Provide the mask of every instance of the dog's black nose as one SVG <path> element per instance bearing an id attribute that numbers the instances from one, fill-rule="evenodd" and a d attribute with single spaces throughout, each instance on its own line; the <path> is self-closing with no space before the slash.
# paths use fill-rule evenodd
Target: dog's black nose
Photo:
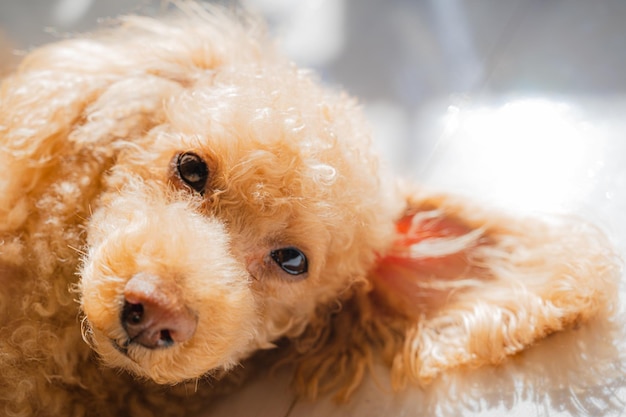
<path id="1" fill-rule="evenodd" d="M 182 301 L 179 288 L 173 283 L 163 282 L 159 277 L 148 274 L 137 274 L 129 280 L 125 287 L 124 294 L 125 301 L 121 313 L 121 323 L 129 338 L 129 343 L 136 343 L 149 349 L 163 348 L 187 341 L 194 335 L 197 324 L 197 317 Z"/>

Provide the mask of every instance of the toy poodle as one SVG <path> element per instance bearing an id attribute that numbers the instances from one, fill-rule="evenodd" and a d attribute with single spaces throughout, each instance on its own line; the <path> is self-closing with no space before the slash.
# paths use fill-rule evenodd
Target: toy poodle
<path id="1" fill-rule="evenodd" d="M 619 268 L 612 250 L 598 229 L 572 218 L 533 219 L 504 215 L 453 197 L 430 193 L 400 181 L 379 162 L 358 104 L 346 94 L 322 87 L 312 73 L 298 68 L 279 54 L 255 19 L 185 2 L 180 13 L 165 18 L 125 17 L 114 27 L 88 36 L 65 40 L 33 50 L 0 84 L 0 413 L 12 416 L 56 416 L 181 415 L 201 408 L 205 399 L 240 372 L 246 360 L 272 348 L 294 366 L 294 387 L 312 397 L 333 391 L 339 398 L 349 398 L 375 360 L 388 364 L 396 389 L 409 384 L 425 384 L 449 368 L 499 363 L 551 333 L 575 326 L 612 308 Z"/>

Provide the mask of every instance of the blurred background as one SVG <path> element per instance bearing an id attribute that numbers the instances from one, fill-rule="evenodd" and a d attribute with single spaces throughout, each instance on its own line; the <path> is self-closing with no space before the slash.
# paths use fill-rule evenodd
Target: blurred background
<path id="1" fill-rule="evenodd" d="M 374 137 L 385 159 L 398 174 L 420 181 L 424 186 L 464 194 L 505 209 L 527 212 L 570 212 L 590 220 L 606 231 L 622 255 L 626 252 L 626 96 L 626 0 L 235 0 L 219 2 L 229 7 L 244 7 L 264 16 L 285 52 L 298 64 L 318 71 L 324 81 L 358 96 L 372 125 Z M 350 404 L 338 406 L 328 400 L 310 403 L 296 399 L 288 389 L 288 375 L 259 376 L 238 393 L 215 403 L 206 415 L 225 416 L 417 416 L 421 415 L 626 416 L 626 340 L 622 318 L 626 292 L 623 281 L 620 290 L 621 305 L 614 321 L 602 321 L 555 336 L 501 367 L 448 375 L 431 386 L 391 394 L 384 371 L 368 382 Z M 0 0 L 0 43 L 23 52 L 45 42 L 96 28 L 101 20 L 128 12 L 157 13 L 167 6 L 158 1 L 108 0 Z"/>

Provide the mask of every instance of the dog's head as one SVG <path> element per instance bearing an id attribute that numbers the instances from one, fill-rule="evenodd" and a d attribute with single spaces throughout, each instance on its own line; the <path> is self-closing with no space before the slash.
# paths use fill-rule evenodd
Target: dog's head
<path id="1" fill-rule="evenodd" d="M 354 284 L 364 280 L 376 257 L 390 241 L 398 209 L 392 201 L 391 185 L 383 182 L 356 104 L 346 96 L 321 88 L 308 74 L 288 64 L 272 61 L 189 69 L 174 82 L 148 75 L 115 91 L 136 96 L 145 83 L 152 95 L 160 87 L 163 107 L 148 116 L 154 120 L 149 130 L 132 139 L 116 157 L 88 226 L 88 246 L 81 274 L 81 300 L 88 338 L 107 364 L 128 369 L 162 383 L 173 383 L 229 367 L 256 350 L 266 348 L 281 336 L 297 336 L 311 320 L 318 305 L 335 302 Z M 125 105 L 116 95 L 115 105 Z M 99 109 L 108 106 L 102 97 Z"/>

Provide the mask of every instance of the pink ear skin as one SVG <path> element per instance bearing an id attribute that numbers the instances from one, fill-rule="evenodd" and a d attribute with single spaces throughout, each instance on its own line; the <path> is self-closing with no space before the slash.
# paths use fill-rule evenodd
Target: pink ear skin
<path id="1" fill-rule="evenodd" d="M 413 318 L 417 318 L 444 305 L 455 288 L 455 284 L 467 279 L 488 279 L 489 273 L 487 269 L 471 259 L 473 250 L 476 246 L 487 244 L 488 239 L 480 233 L 474 233 L 470 227 L 458 219 L 447 216 L 435 209 L 408 210 L 396 225 L 397 237 L 390 251 L 380 259 L 372 275 L 375 295 L 385 300 L 387 304 L 395 306 L 395 310 Z"/>
<path id="2" fill-rule="evenodd" d="M 603 234 L 593 227 L 577 219 L 556 217 L 537 219 L 509 217 L 444 196 L 430 196 L 425 198 L 407 198 L 407 208 L 396 224 L 397 236 L 389 251 L 382 255 L 369 277 L 370 286 L 356 286 L 340 308 L 321 310 L 318 318 L 293 345 L 297 360 L 296 385 L 311 398 L 325 392 L 334 392 L 338 400 L 348 400 L 374 361 L 380 359 L 390 367 L 395 389 L 411 384 L 426 385 L 447 369 L 463 366 L 473 367 L 499 363 L 548 335 L 583 323 L 592 318 L 611 312 L 619 276 L 617 258 Z"/>

